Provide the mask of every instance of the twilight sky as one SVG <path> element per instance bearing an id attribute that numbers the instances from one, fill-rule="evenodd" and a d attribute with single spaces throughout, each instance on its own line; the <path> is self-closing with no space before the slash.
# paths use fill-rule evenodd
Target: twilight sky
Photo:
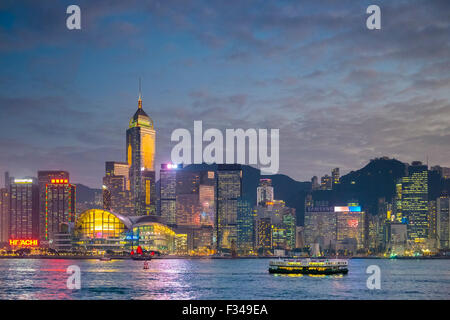
<path id="1" fill-rule="evenodd" d="M 341 174 L 360 168 L 373 158 L 387 155 L 406 162 L 429 159 L 430 165 L 450 166 L 450 1 L 353 1 L 207 0 L 115 1 L 49 0 L 17 1 L 1 0 L 0 5 L 0 172 L 9 170 L 12 176 L 36 176 L 37 169 L 61 169 L 69 171 L 73 182 L 99 188 L 104 171 L 104 162 L 110 160 L 125 161 L 125 133 L 130 118 L 137 108 L 138 78 L 142 77 L 143 108 L 154 120 L 157 132 L 157 164 L 170 160 L 170 151 L 175 144 L 169 140 L 175 128 L 185 128 L 193 132 L 193 120 L 203 120 L 203 128 L 280 128 L 280 172 L 299 180 L 308 180 L 314 175 L 329 173 L 333 167 L 341 167 Z M 81 6 L 82 30 L 69 31 L 66 27 L 66 9 L 71 3 Z M 371 3 L 381 6 L 382 30 L 369 31 L 366 27 L 366 9 Z"/>

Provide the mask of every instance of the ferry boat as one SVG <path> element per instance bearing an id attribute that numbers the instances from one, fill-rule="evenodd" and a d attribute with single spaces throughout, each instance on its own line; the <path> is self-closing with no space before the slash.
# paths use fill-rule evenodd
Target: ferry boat
<path id="1" fill-rule="evenodd" d="M 313 274 L 311 275 L 348 274 L 348 260 L 342 259 L 313 259 L 307 258 L 305 259 L 284 259 L 274 260 L 270 261 L 269 266 L 269 273 L 288 274 Z"/>

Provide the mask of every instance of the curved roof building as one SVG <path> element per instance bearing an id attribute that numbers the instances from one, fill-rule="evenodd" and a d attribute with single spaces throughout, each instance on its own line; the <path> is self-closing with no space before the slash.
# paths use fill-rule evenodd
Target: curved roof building
<path id="1" fill-rule="evenodd" d="M 81 213 L 75 224 L 74 235 L 78 246 L 87 250 L 105 250 L 109 249 L 114 250 L 132 250 L 139 246 L 146 250 L 152 250 L 167 253 L 172 253 L 175 249 L 175 239 L 176 235 L 174 231 L 162 223 L 158 217 L 152 216 L 135 216 L 127 217 L 116 213 L 101 209 L 90 209 Z"/>

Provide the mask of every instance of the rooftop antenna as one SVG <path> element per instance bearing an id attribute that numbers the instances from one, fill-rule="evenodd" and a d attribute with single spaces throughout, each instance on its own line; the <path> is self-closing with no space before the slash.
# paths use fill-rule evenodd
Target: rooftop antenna
<path id="1" fill-rule="evenodd" d="M 140 109 L 142 109 L 142 100 L 141 85 L 141 77 L 139 77 L 139 92 L 138 107 Z"/>

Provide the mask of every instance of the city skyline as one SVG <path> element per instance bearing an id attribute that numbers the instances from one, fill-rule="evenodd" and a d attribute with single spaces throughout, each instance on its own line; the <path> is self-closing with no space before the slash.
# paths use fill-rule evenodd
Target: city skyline
<path id="1" fill-rule="evenodd" d="M 281 4 L 262 2 L 210 3 L 195 2 L 179 8 L 170 1 L 154 4 L 110 2 L 108 6 L 81 1 L 82 28 L 78 33 L 65 29 L 65 2 L 25 2 L 25 6 L 6 1 L 1 6 L 0 17 L 0 67 L 2 71 L 0 79 L 0 151 L 0 172 L 8 171 L 15 177 L 36 176 L 38 170 L 67 170 L 74 182 L 97 188 L 101 186 L 105 161 L 126 161 L 123 136 L 128 126 L 127 121 L 135 111 L 138 94 L 138 78 L 142 77 L 143 107 L 154 121 L 157 133 L 155 167 L 170 161 L 170 132 L 179 127 L 192 130 L 193 120 L 203 120 L 205 127 L 226 128 L 280 128 L 280 172 L 300 181 L 309 181 L 314 174 L 319 177 L 339 166 L 341 176 L 366 164 L 373 158 L 388 156 L 410 163 L 415 160 L 450 168 L 449 105 L 449 42 L 448 2 L 436 1 L 429 8 L 422 0 L 411 6 L 409 2 L 383 3 L 383 33 L 369 32 L 365 27 L 367 1 L 355 3 L 350 1 L 321 3 L 285 1 Z"/>

